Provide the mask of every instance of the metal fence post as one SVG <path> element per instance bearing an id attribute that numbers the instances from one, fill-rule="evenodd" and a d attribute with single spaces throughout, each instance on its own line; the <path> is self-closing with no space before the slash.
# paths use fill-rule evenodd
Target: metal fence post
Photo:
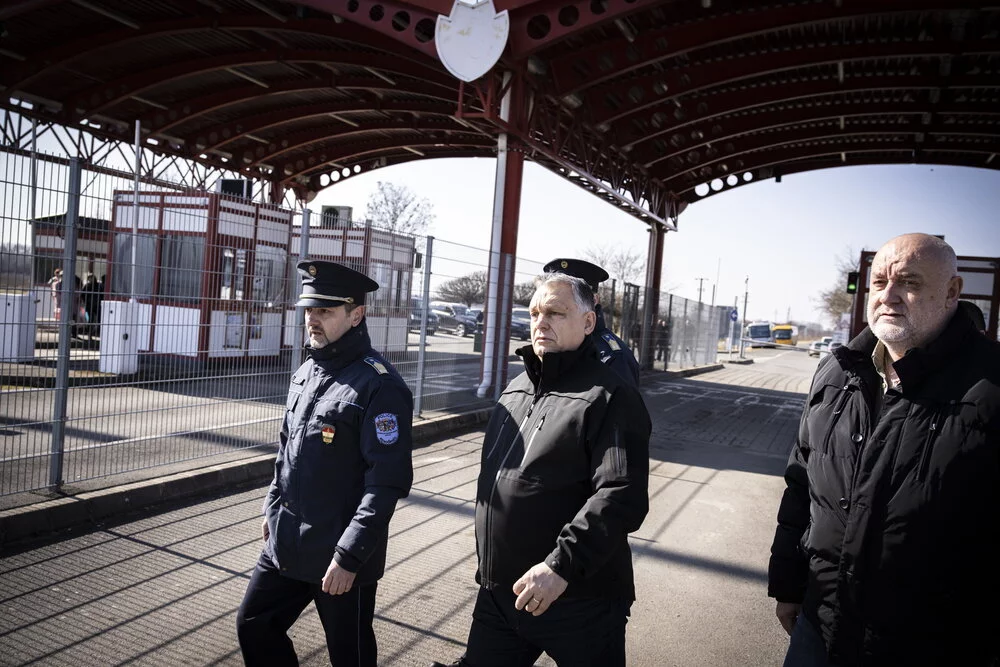
<path id="1" fill-rule="evenodd" d="M 414 416 L 420 416 L 422 409 L 426 354 L 426 339 L 429 308 L 430 284 L 434 237 L 429 235 L 426 239 L 426 247 L 424 259 L 420 335 L 418 353 L 416 383 L 416 395 L 414 399 Z"/>
<path id="2" fill-rule="evenodd" d="M 293 341 L 291 359 L 291 372 L 294 373 L 302 363 L 303 347 L 300 327 L 304 324 L 304 308 L 296 305 L 293 327 Z M 310 221 L 311 211 L 307 207 L 303 207 L 302 214 L 302 221 L 300 237 L 300 244 L 298 262 L 304 261 L 308 255 Z M 294 282 L 292 286 L 292 293 L 297 301 L 298 288 Z M 292 280 L 298 281 L 298 270 L 292 270 Z"/>
<path id="3" fill-rule="evenodd" d="M 49 486 L 58 488 L 62 484 L 69 381 L 69 370 L 71 350 L 71 338 L 75 332 L 70 321 L 75 321 L 76 281 L 76 255 L 77 239 L 76 230 L 78 222 L 81 187 L 81 166 L 79 158 L 74 157 L 70 161 L 68 197 L 64 231 L 63 275 L 61 285 L 58 354 L 53 412 L 53 423 L 50 454 Z"/>

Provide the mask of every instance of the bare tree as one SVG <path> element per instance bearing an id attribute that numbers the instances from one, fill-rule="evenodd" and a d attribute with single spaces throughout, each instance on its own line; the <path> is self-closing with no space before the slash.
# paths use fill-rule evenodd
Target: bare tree
<path id="1" fill-rule="evenodd" d="M 848 247 L 843 255 L 837 257 L 838 282 L 829 289 L 822 291 L 817 299 L 824 312 L 829 316 L 832 322 L 836 323 L 843 313 L 850 312 L 853 306 L 855 296 L 847 293 L 846 288 L 848 273 L 857 270 L 857 258 L 860 254 Z M 863 291 L 859 284 L 858 298 L 862 298 Z"/>
<path id="2" fill-rule="evenodd" d="M 646 270 L 642 254 L 637 251 L 617 246 L 592 246 L 584 251 L 584 258 L 593 263 L 605 269 L 609 274 L 610 278 L 616 279 L 619 283 L 626 282 L 638 284 Z"/>
<path id="3" fill-rule="evenodd" d="M 455 278 L 444 283 L 437 290 L 438 297 L 445 301 L 463 303 L 467 306 L 471 306 L 475 303 L 483 303 L 485 299 L 487 279 L 485 271 L 478 271 L 471 274 Z"/>
<path id="4" fill-rule="evenodd" d="M 397 185 L 392 183 L 379 181 L 375 192 L 370 195 L 367 203 L 366 216 L 373 226 L 401 234 L 423 234 L 434 219 L 433 207 L 427 199 L 419 198 L 414 192 L 404 185 Z"/>
<path id="5" fill-rule="evenodd" d="M 513 304 L 521 306 L 529 306 L 532 297 L 536 289 L 534 281 L 528 281 L 521 283 L 515 284 L 513 290 Z"/>

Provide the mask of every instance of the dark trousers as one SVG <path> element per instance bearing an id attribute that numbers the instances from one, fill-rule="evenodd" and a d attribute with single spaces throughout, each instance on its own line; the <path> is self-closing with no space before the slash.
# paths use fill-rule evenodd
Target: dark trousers
<path id="1" fill-rule="evenodd" d="M 525 611 L 517 611 L 514 606 L 516 595 L 500 590 L 493 591 L 481 588 L 475 605 L 466 653 L 461 662 L 465 667 L 531 667 L 544 650 L 560 667 L 625 667 L 625 630 L 630 604 L 625 602 L 598 598 L 561 598 L 540 616 L 536 617 Z"/>
<path id="2" fill-rule="evenodd" d="M 347 593 L 337 596 L 324 593 L 319 583 L 309 583 L 282 576 L 266 553 L 262 553 L 251 578 L 237 617 L 237 635 L 245 664 L 250 667 L 258 665 L 272 667 L 298 664 L 298 660 L 287 631 L 310 602 L 315 603 L 325 633 L 331 663 L 335 667 L 376 667 L 377 647 L 372 626 L 377 585 L 355 586 Z"/>

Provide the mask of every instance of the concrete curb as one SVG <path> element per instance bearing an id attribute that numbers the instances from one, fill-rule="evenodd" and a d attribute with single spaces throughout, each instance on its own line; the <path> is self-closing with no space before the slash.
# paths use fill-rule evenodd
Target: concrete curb
<path id="1" fill-rule="evenodd" d="M 655 370 L 645 370 L 641 372 L 641 378 L 668 378 L 687 377 L 720 370 L 724 368 L 724 364 L 719 363 L 705 365 L 676 370 L 669 370 L 665 371 Z"/>
<path id="2" fill-rule="evenodd" d="M 54 499 L 0 511 L 0 549 L 81 526 L 98 524 L 105 520 L 165 503 L 265 483 L 272 478 L 275 454 L 263 454 L 255 457 L 152 479 Z M 418 447 L 442 436 L 486 423 L 492 411 L 490 407 L 420 421 L 414 425 L 413 434 L 414 445 Z"/>

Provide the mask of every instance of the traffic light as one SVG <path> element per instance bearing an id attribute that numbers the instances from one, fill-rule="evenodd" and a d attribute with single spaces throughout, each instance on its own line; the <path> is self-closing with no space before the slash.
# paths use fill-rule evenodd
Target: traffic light
<path id="1" fill-rule="evenodd" d="M 854 294 L 858 291 L 859 272 L 849 272 L 847 279 L 846 292 L 849 294 Z"/>

